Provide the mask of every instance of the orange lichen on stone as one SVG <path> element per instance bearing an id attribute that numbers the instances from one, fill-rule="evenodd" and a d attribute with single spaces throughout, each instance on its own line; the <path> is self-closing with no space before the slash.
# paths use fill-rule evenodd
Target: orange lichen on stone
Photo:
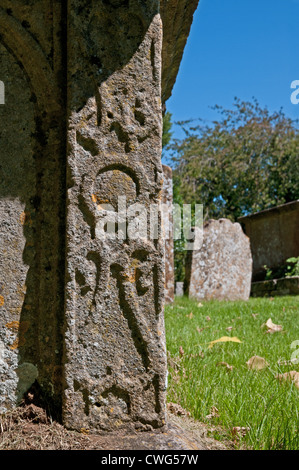
<path id="1" fill-rule="evenodd" d="M 14 350 L 18 348 L 19 347 L 24 345 L 26 341 L 24 336 L 27 331 L 29 327 L 29 322 L 23 321 L 25 322 L 14 321 L 10 321 L 12 322 L 8 322 L 5 326 L 10 329 L 15 333 L 19 333 L 19 337 L 14 340 L 13 344 L 9 346 L 11 348 L 10 349 Z"/>
<path id="2" fill-rule="evenodd" d="M 20 223 L 23 225 L 27 225 L 32 226 L 32 220 L 30 214 L 27 212 L 23 211 L 20 215 Z"/>
<path id="3" fill-rule="evenodd" d="M 0 306 L 1 308 L 4 304 L 4 297 L 0 295 Z"/>
<path id="4" fill-rule="evenodd" d="M 26 216 L 25 212 L 23 211 L 20 215 L 20 221 L 23 226 L 25 224 Z"/>
<path id="5" fill-rule="evenodd" d="M 8 323 L 5 326 L 8 328 L 13 330 L 17 332 L 18 331 L 19 331 L 20 322 L 18 321 L 12 321 Z"/>
<path id="6" fill-rule="evenodd" d="M 133 259 L 129 267 L 129 273 L 125 273 L 125 276 L 128 282 L 133 283 L 137 282 L 136 281 L 136 271 L 139 266 L 139 260 L 135 259 Z"/>
<path id="7" fill-rule="evenodd" d="M 13 343 L 13 344 L 8 347 L 12 350 L 14 350 L 24 345 L 26 341 L 24 337 L 17 338 L 16 339 Z"/>

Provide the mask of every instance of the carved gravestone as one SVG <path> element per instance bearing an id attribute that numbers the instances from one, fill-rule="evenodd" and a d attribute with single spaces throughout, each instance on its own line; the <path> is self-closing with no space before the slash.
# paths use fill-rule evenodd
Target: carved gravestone
<path id="1" fill-rule="evenodd" d="M 163 315 L 164 268 L 163 263 L 163 240 L 120 238 L 110 239 L 100 234 L 101 218 L 108 216 L 102 205 L 109 203 L 111 211 L 119 211 L 119 197 L 125 196 L 127 205 L 139 204 L 149 210 L 150 204 L 159 204 L 162 187 L 161 143 L 162 123 L 160 94 L 161 90 L 161 60 L 162 26 L 158 11 L 158 2 L 151 2 L 146 6 L 136 1 L 134 8 L 125 7 L 115 10 L 112 4 L 85 8 L 85 15 L 76 16 L 76 1 L 72 1 L 69 19 L 69 31 L 71 47 L 69 51 L 69 69 L 72 75 L 69 91 L 68 176 L 67 266 L 66 307 L 66 350 L 64 419 L 68 427 L 79 429 L 83 427 L 110 430 L 130 425 L 140 428 L 160 427 L 165 423 L 165 376 L 166 368 Z"/>
<path id="2" fill-rule="evenodd" d="M 210 220 L 204 224 L 203 232 L 202 245 L 200 249 L 192 252 L 191 261 L 191 265 L 187 271 L 189 276 L 188 285 L 189 296 L 199 300 L 209 300 L 213 299 L 222 300 L 248 300 L 250 293 L 252 269 L 252 259 L 249 239 L 243 232 L 239 223 L 233 223 L 227 219 L 221 219 L 217 220 Z"/>
<path id="3" fill-rule="evenodd" d="M 166 358 L 163 314 L 164 292 L 164 241 L 161 235 L 161 211 L 157 238 L 148 237 L 150 206 L 160 207 L 162 200 L 163 174 L 161 162 L 162 102 L 169 98 L 198 0 L 187 1 L 129 0 L 104 0 L 98 1 L 2 0 L 0 8 L 0 352 L 0 412 L 17 406 L 29 390 L 37 404 L 46 407 L 52 416 L 61 419 L 68 428 L 102 431 L 163 428 L 165 421 Z M 133 215 L 145 213 L 145 232 L 138 237 Z M 165 58 L 162 89 L 162 53 Z M 116 232 L 115 237 L 109 236 L 112 225 Z M 162 48 L 162 16 L 164 24 L 164 39 Z"/>
<path id="4" fill-rule="evenodd" d="M 163 213 L 165 214 L 164 221 L 165 219 L 165 302 L 170 303 L 174 302 L 174 253 L 173 230 L 173 219 L 172 210 L 173 198 L 172 175 L 172 169 L 164 164 L 163 166 L 163 201 L 164 209 Z"/>

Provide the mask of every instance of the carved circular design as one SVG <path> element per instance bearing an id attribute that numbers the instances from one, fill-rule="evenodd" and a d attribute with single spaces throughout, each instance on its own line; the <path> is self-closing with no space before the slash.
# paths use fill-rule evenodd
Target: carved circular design
<path id="1" fill-rule="evenodd" d="M 133 204 L 136 201 L 137 193 L 136 185 L 130 175 L 123 171 L 118 169 L 112 169 L 99 173 L 97 176 L 93 186 L 93 200 L 97 205 L 106 204 L 111 204 L 117 211 L 118 203 L 118 196 L 125 196 L 126 198 L 127 205 Z"/>

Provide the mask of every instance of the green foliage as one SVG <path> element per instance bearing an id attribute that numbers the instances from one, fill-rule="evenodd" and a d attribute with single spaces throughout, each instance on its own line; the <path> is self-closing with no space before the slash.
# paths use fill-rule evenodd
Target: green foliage
<path id="1" fill-rule="evenodd" d="M 273 271 L 265 265 L 264 264 L 264 268 L 266 272 L 265 276 L 265 280 L 269 280 L 273 279 L 272 274 L 273 276 Z"/>
<path id="2" fill-rule="evenodd" d="M 172 137 L 172 134 L 174 133 L 171 132 L 172 124 L 171 120 L 172 116 L 173 115 L 169 112 L 168 112 L 164 115 L 163 120 L 163 128 L 162 141 L 162 145 L 163 149 L 167 147 Z"/>
<path id="3" fill-rule="evenodd" d="M 285 263 L 277 268 L 275 269 L 271 269 L 266 266 L 267 265 L 264 266 L 265 272 L 265 280 L 279 279 L 281 278 L 288 277 L 299 276 L 299 257 L 292 257 L 288 259 L 287 259 Z"/>
<path id="4" fill-rule="evenodd" d="M 204 204 L 205 212 L 205 219 L 225 217 L 235 220 L 239 217 L 271 207 L 292 201 L 299 198 L 299 133 L 294 121 L 286 117 L 282 111 L 270 113 L 267 108 L 261 108 L 257 102 L 245 102 L 235 99 L 233 110 L 224 109 L 219 106 L 214 107 L 220 114 L 220 118 L 211 125 L 200 125 L 192 127 L 190 122 L 180 123 L 187 136 L 181 141 L 176 140 L 171 146 L 175 169 L 174 173 L 179 183 L 181 196 L 184 203 L 196 202 Z"/>
<path id="5" fill-rule="evenodd" d="M 287 268 L 286 277 L 299 276 L 299 257 L 295 258 L 296 257 L 292 257 L 287 260 L 288 265 Z"/>

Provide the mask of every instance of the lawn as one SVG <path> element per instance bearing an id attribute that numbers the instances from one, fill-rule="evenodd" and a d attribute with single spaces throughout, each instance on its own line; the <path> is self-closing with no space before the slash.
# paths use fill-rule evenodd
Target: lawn
<path id="1" fill-rule="evenodd" d="M 261 299 L 251 299 L 247 302 L 199 302 L 184 298 L 177 298 L 173 305 L 167 305 L 165 309 L 166 335 L 168 354 L 168 401 L 177 403 L 190 412 L 192 417 L 206 423 L 210 423 L 214 438 L 220 439 L 227 437 L 235 442 L 236 448 L 265 449 L 299 449 L 298 427 L 299 421 L 299 390 L 293 382 L 280 381 L 274 376 L 291 371 L 299 371 L 299 345 L 291 347 L 292 343 L 299 340 L 299 296 Z M 259 356 L 265 359 L 267 364 L 263 370 L 251 370 L 246 363 L 253 356 Z M 267 334 L 267 328 L 262 326 L 270 317 L 275 325 L 282 325 L 282 331 Z M 210 347 L 210 342 L 226 336 L 238 338 L 242 343 L 232 342 L 217 343 Z M 290 362 L 297 354 L 298 363 Z M 232 428 L 245 428 L 240 430 Z"/>

